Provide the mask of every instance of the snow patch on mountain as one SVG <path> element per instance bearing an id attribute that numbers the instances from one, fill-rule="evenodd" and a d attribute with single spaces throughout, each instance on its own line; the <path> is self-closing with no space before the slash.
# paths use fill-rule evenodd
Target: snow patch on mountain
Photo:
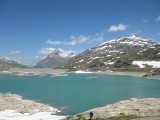
<path id="1" fill-rule="evenodd" d="M 160 68 L 160 61 L 133 61 L 132 65 L 133 64 L 134 65 L 138 65 L 140 69 L 141 68 L 145 68 L 146 65 L 151 66 L 153 68 Z"/>
<path id="2" fill-rule="evenodd" d="M 108 61 L 109 62 L 104 62 L 105 65 L 112 65 L 116 62 L 112 62 Z"/>
<path id="3" fill-rule="evenodd" d="M 78 62 L 83 62 L 84 60 L 83 59 Z"/>

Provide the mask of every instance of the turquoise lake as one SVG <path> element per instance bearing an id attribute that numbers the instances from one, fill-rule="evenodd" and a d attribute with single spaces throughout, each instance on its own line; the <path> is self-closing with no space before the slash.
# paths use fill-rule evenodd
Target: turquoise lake
<path id="1" fill-rule="evenodd" d="M 67 76 L 55 77 L 45 76 L 41 77 L 37 76 L 24 76 L 8 75 L 4 75 L 0 74 L 0 92 L 3 93 L 9 92 L 23 96 L 25 99 L 29 99 L 50 105 L 57 108 L 62 109 L 61 115 L 71 115 L 82 112 L 97 107 L 99 107 L 119 101 L 131 98 L 146 98 L 151 97 L 160 98 L 160 80 L 151 80 L 137 77 L 125 76 L 120 76 L 100 74 L 71 74 Z M 97 77 L 97 79 L 86 79 L 89 77 Z"/>

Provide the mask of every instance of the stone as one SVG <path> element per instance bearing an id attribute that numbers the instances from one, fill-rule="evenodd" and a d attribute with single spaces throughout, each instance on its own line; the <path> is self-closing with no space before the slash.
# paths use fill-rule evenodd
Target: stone
<path id="1" fill-rule="evenodd" d="M 89 119 L 89 112 L 91 112 L 92 111 L 94 115 L 93 114 L 93 119 L 99 118 L 104 119 L 112 117 L 125 116 L 136 116 L 141 117 L 156 116 L 160 116 L 160 98 L 145 98 L 141 99 L 135 98 L 130 98 L 132 99 L 117 102 L 117 103 L 105 106 L 106 107 L 101 107 L 90 110 L 83 113 L 81 113 L 81 116 L 85 118 L 85 119 Z M 70 117 L 70 119 L 77 119 L 77 115 Z"/>

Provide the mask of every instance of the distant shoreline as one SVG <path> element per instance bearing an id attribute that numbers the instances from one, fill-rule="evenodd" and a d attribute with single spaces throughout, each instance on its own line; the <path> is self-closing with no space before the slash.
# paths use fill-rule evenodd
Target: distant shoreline
<path id="1" fill-rule="evenodd" d="M 76 71 L 72 71 L 68 72 L 70 71 L 66 69 L 60 69 L 44 68 L 37 69 L 33 68 L 11 68 L 11 69 L 4 71 L 0 71 L 0 74 L 13 74 L 19 76 L 32 76 L 36 75 L 41 77 L 43 76 L 50 75 L 51 77 L 62 76 L 68 76 L 68 74 L 73 73 L 79 73 L 77 74 L 84 73 L 93 73 L 100 74 L 117 75 L 122 75 L 129 76 L 140 77 L 148 79 L 160 80 L 160 74 L 158 75 L 150 75 L 148 74 L 150 73 L 146 72 L 141 71 L 143 72 L 129 71 L 114 71 L 110 70 L 102 71 L 84 71 L 80 70 Z"/>
<path id="2" fill-rule="evenodd" d="M 37 68 L 39 69 L 35 68 L 11 68 L 11 69 L 4 71 L 0 71 L 0 74 L 13 74 L 19 76 L 35 76 L 33 75 L 37 76 L 36 75 L 41 77 L 43 76 L 50 75 L 51 77 L 60 76 L 67 76 L 68 74 L 67 69 L 59 69 L 45 68 Z"/>
<path id="3" fill-rule="evenodd" d="M 147 73 L 141 72 L 122 72 L 108 71 L 104 71 L 102 72 L 95 72 L 98 73 L 103 74 L 116 75 L 121 75 L 132 76 L 141 77 Z"/>
<path id="4" fill-rule="evenodd" d="M 148 76 L 148 73 L 146 72 L 130 72 L 130 71 L 128 72 L 124 71 L 126 72 L 122 71 L 124 72 L 114 71 L 104 71 L 102 72 L 101 70 L 100 72 L 96 72 L 94 73 L 102 74 L 115 75 L 120 75 L 131 76 L 144 78 L 149 79 L 160 80 L 160 75 Z"/>
<path id="5" fill-rule="evenodd" d="M 103 74 L 114 75 L 118 75 L 131 76 L 144 78 L 149 79 L 160 80 L 160 75 L 149 75 L 149 73 L 147 72 L 140 72 L 126 71 L 114 71 L 110 70 L 104 71 L 95 71 L 97 72 L 93 71 L 94 72 L 90 71 L 86 71 L 78 70 L 79 71 L 74 71 L 72 72 L 80 74 L 83 73 L 88 73 Z"/>

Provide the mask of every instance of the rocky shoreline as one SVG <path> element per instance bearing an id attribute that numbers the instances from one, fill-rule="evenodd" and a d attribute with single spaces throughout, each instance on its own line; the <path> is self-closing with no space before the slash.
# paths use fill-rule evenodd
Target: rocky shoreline
<path id="1" fill-rule="evenodd" d="M 106 107 L 101 107 L 90 110 L 83 113 L 77 114 L 78 115 L 68 117 L 67 120 L 75 120 L 80 119 L 80 118 L 84 120 L 89 119 L 89 114 L 92 110 L 93 114 L 94 114 L 92 119 L 105 119 L 113 117 L 128 116 L 146 117 L 153 116 L 160 116 L 160 98 L 145 98 L 141 99 L 135 98 L 130 98 L 132 99 L 117 102 L 117 103 L 105 106 Z"/>
<path id="2" fill-rule="evenodd" d="M 0 111 L 9 110 L 16 110 L 21 113 L 25 113 L 34 114 L 38 112 L 52 112 L 52 114 L 56 114 L 58 111 L 58 109 L 54 108 L 44 104 L 35 102 L 31 100 L 25 100 L 21 98 L 23 97 L 15 94 L 7 93 L 5 94 L 0 94 Z"/>
<path id="3" fill-rule="evenodd" d="M 116 75 L 124 75 L 128 76 L 141 77 L 148 79 L 160 80 L 160 72 L 159 74 L 155 74 L 144 72 L 126 72 L 122 71 L 124 72 L 110 71 L 111 70 L 107 71 L 102 71 L 104 72 L 100 71 L 94 73 L 103 74 Z"/>
<path id="4" fill-rule="evenodd" d="M 0 74 L 11 74 L 19 76 L 40 76 L 40 77 L 49 75 L 49 76 L 53 77 L 58 76 L 67 76 L 68 74 L 68 70 L 66 69 L 58 69 L 44 68 L 38 68 L 40 69 L 34 68 L 10 68 L 10 69 L 2 71 L 0 71 Z"/>
<path id="5" fill-rule="evenodd" d="M 43 120 L 48 120 L 48 118 L 52 119 L 53 120 L 61 120 L 59 119 L 74 120 L 82 119 L 84 120 L 89 119 L 89 113 L 92 111 L 94 115 L 92 119 L 107 119 L 112 117 L 131 116 L 143 117 L 156 116 L 160 116 L 160 98 L 136 98 L 132 98 L 128 100 L 119 101 L 119 102 L 102 107 L 97 108 L 72 116 L 67 117 L 63 116 L 55 116 L 55 115 L 58 111 L 58 109 L 52 107 L 44 104 L 35 102 L 30 100 L 25 100 L 21 98 L 23 97 L 15 94 L 5 93 L 7 94 L 0 94 L 0 119 L 7 120 L 13 120 L 10 118 L 15 117 L 16 120 L 20 118 L 29 119 L 38 120 L 43 118 Z"/>
<path id="6" fill-rule="evenodd" d="M 28 119 L 35 120 L 39 120 L 41 119 L 46 120 L 50 119 L 54 120 L 58 120 L 64 118 L 66 117 L 64 116 L 56 116 L 55 114 L 60 111 L 59 110 L 48 105 L 47 105 L 40 103 L 35 102 L 31 100 L 24 100 L 21 96 L 14 94 L 8 93 L 4 93 L 6 94 L 0 94 L 0 120 L 24 120 Z"/>
<path id="7" fill-rule="evenodd" d="M 147 74 L 148 73 L 142 72 L 126 72 L 122 71 L 124 72 L 117 71 L 113 71 L 109 70 L 107 71 L 102 71 L 104 72 L 100 71 L 96 72 L 97 73 L 103 74 L 116 75 L 123 75 L 130 76 L 141 77 Z"/>

